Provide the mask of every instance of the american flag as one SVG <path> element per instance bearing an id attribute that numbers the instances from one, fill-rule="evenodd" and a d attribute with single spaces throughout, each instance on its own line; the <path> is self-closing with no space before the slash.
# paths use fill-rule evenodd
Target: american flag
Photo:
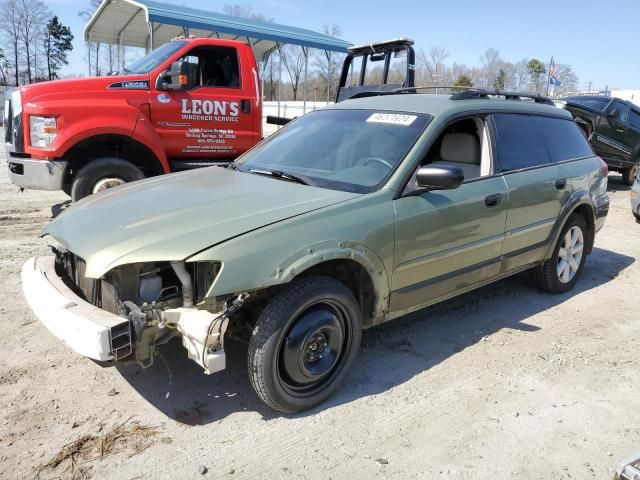
<path id="1" fill-rule="evenodd" d="M 549 72 L 549 83 L 557 87 L 557 86 L 561 86 L 561 82 L 558 77 L 558 70 L 553 58 L 552 56 Z"/>

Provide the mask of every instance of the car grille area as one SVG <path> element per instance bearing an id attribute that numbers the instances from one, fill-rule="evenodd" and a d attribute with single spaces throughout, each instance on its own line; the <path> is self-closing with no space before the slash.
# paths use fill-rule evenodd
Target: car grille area
<path id="1" fill-rule="evenodd" d="M 114 314 L 122 316 L 123 314 L 116 290 L 113 285 L 104 279 L 94 279 L 86 277 L 86 262 L 80 257 L 70 252 L 52 247 L 56 260 L 56 273 L 74 293 L 95 306 Z M 111 348 L 115 362 L 131 355 L 133 351 L 132 326 L 130 320 L 123 316 L 122 323 L 112 328 L 110 332 Z"/>

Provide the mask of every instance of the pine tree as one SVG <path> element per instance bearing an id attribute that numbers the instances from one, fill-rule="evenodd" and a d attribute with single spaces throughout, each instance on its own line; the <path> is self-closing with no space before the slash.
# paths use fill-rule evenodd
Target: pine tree
<path id="1" fill-rule="evenodd" d="M 53 16 L 49 21 L 45 33 L 44 44 L 45 52 L 47 57 L 48 79 L 51 80 L 58 78 L 58 74 L 63 65 L 68 65 L 67 54 L 73 49 L 72 41 L 74 37 L 71 33 L 70 28 L 61 24 L 57 16 Z"/>
<path id="2" fill-rule="evenodd" d="M 473 83 L 472 78 L 465 74 L 460 74 L 456 79 L 454 83 L 454 88 L 450 88 L 452 92 L 459 92 L 467 89 L 463 87 L 473 87 Z"/>

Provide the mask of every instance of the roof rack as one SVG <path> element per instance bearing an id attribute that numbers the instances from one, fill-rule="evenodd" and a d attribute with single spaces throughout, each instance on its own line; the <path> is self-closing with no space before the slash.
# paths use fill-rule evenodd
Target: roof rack
<path id="1" fill-rule="evenodd" d="M 552 100 L 537 93 L 527 92 L 509 91 L 498 89 L 469 88 L 463 91 L 455 93 L 450 96 L 451 100 L 457 100 L 489 98 L 489 96 L 502 96 L 509 100 L 521 100 L 525 98 L 531 99 L 536 103 L 551 105 L 555 105 Z"/>

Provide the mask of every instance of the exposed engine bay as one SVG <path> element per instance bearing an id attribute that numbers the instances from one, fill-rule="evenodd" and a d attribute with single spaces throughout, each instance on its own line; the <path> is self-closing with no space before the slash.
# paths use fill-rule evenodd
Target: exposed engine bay
<path id="1" fill-rule="evenodd" d="M 210 374 L 225 369 L 224 338 L 230 316 L 239 310 L 249 297 L 248 293 L 218 298 L 207 295 L 220 271 L 221 263 L 213 262 L 192 263 L 188 265 L 181 261 L 171 262 L 139 263 L 118 267 L 99 279 L 85 277 L 86 264 L 83 259 L 66 250 L 52 247 L 56 260 L 55 265 L 56 273 L 73 292 L 93 305 L 123 318 L 123 324 L 111 329 L 111 346 L 114 362 L 135 361 L 144 368 L 152 366 L 157 347 L 180 335 L 189 357 L 205 369 L 205 373 Z"/>

